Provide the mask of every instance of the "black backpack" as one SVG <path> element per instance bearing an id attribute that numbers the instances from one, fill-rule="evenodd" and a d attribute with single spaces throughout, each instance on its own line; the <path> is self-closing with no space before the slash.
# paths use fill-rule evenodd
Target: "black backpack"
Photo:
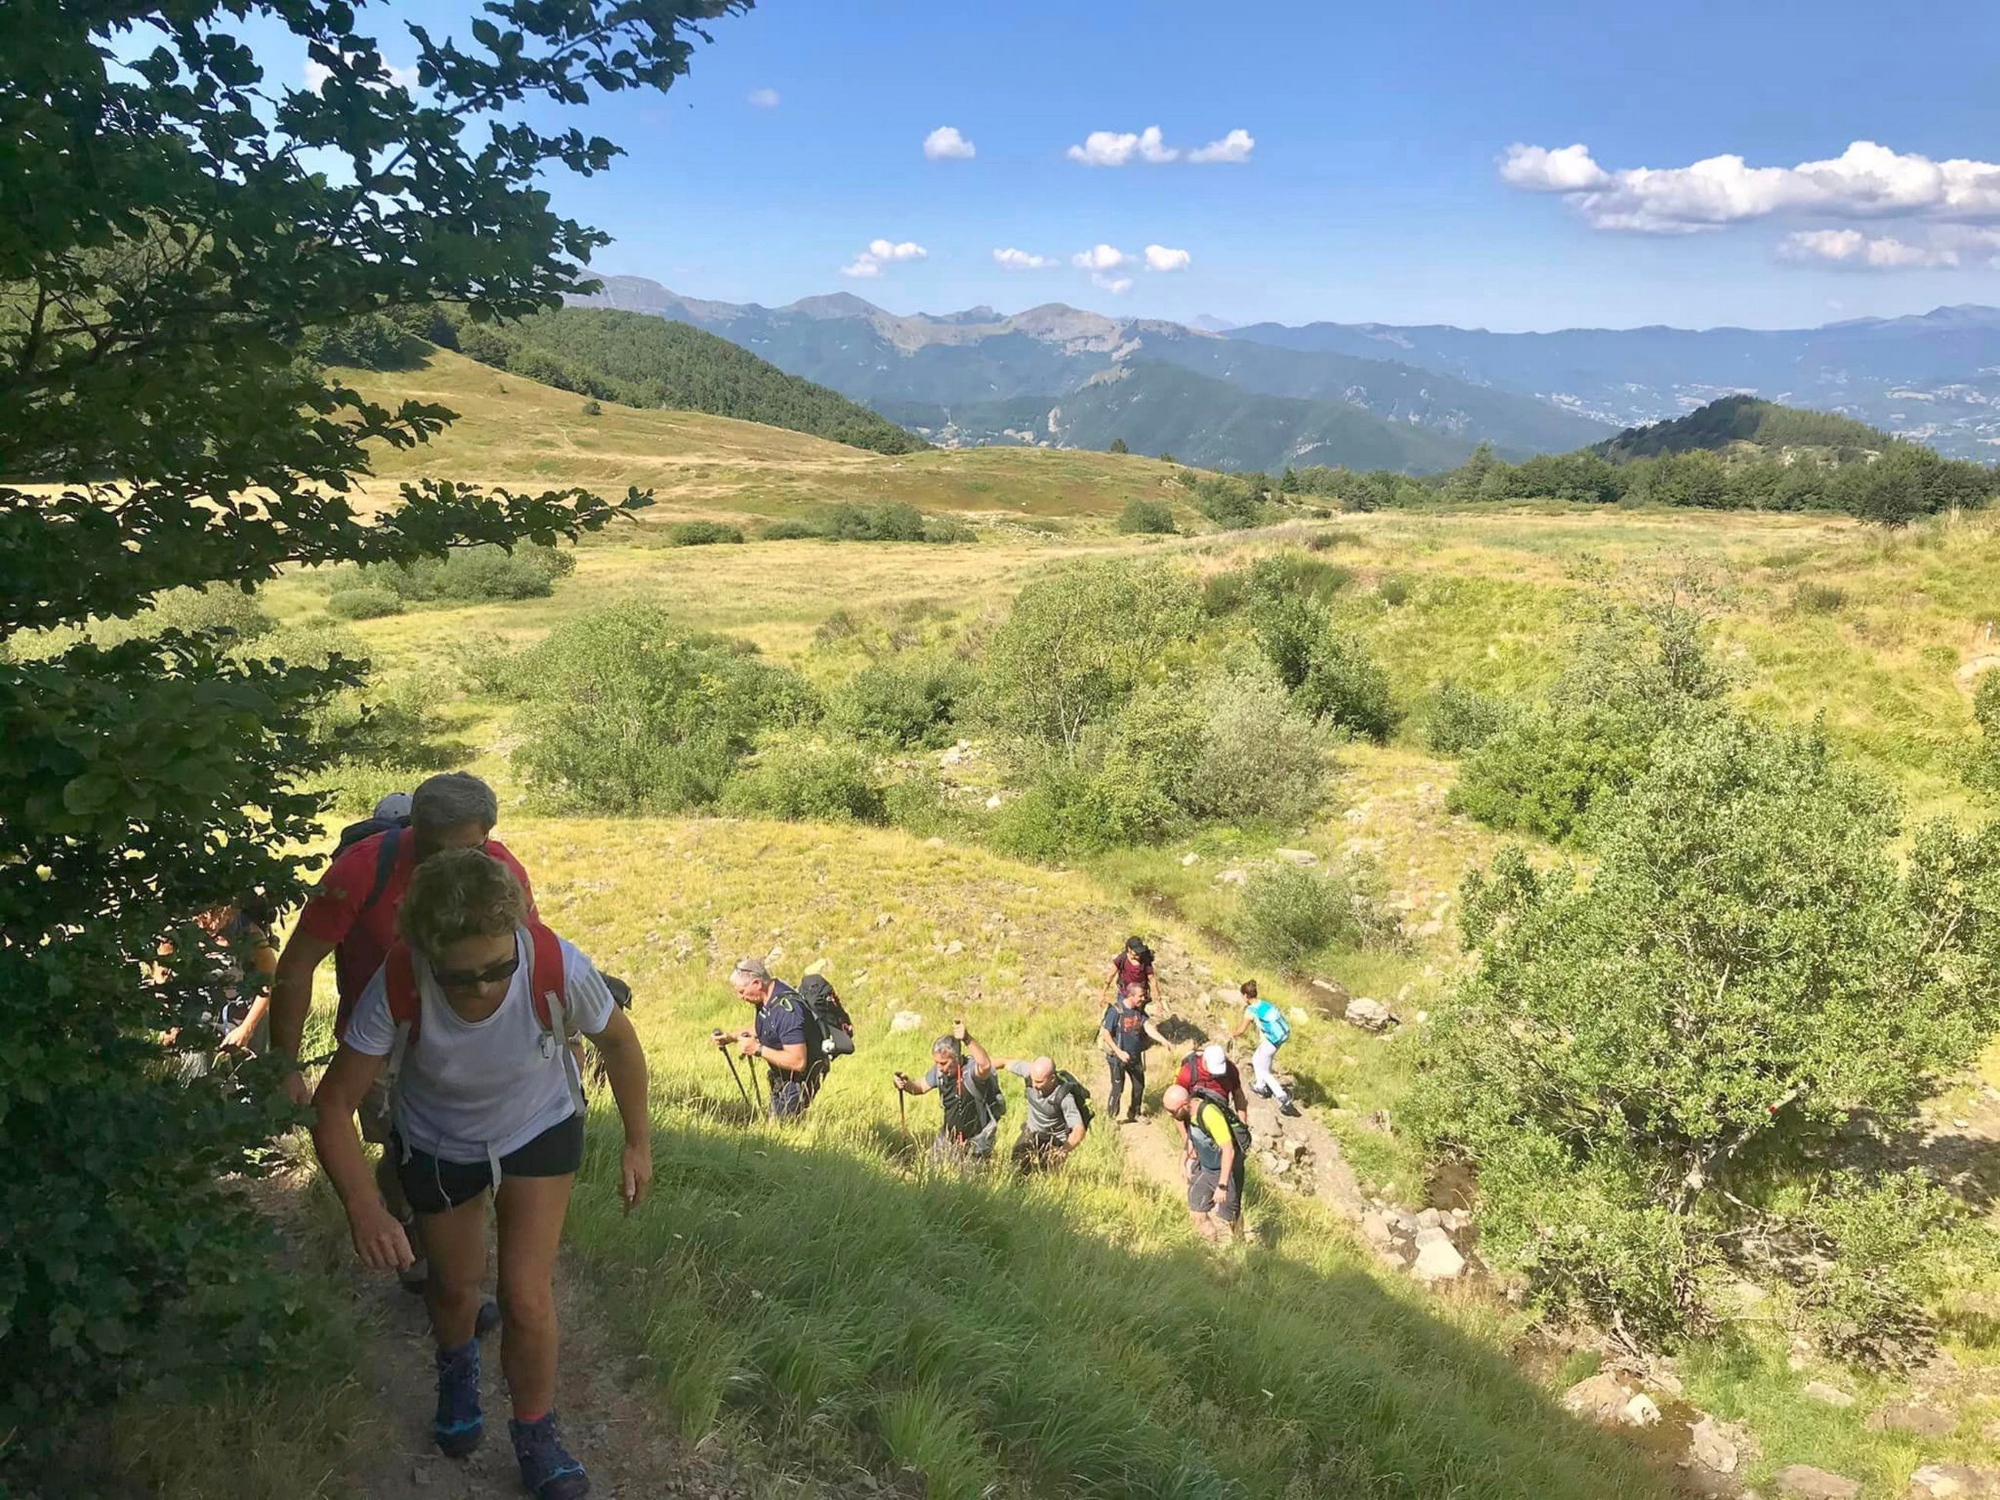
<path id="1" fill-rule="evenodd" d="M 1204 1102 L 1217 1106 L 1227 1121 L 1238 1154 L 1248 1152 L 1252 1143 L 1252 1133 L 1248 1125 L 1238 1116 L 1228 1098 L 1216 1090 L 1205 1085 L 1198 1085 L 1189 1091 L 1197 1107 Z M 1190 1110 L 1190 1124 L 1195 1118 L 1199 1110 Z"/>
<path id="2" fill-rule="evenodd" d="M 1077 1103 L 1085 1128 L 1089 1129 L 1094 1123 L 1094 1113 L 1091 1101 L 1091 1090 L 1069 1070 L 1058 1069 L 1056 1075 L 1060 1090 L 1067 1090 Z"/>
<path id="3" fill-rule="evenodd" d="M 855 1050 L 853 1021 L 829 981 L 823 975 L 809 974 L 802 980 L 796 991 L 803 1006 L 819 1030 L 822 1054 L 829 1059 L 852 1054 Z"/>

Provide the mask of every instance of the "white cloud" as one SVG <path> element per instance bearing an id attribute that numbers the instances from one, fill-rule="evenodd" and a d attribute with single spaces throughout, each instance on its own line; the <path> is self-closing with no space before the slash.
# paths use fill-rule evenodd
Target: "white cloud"
<path id="1" fill-rule="evenodd" d="M 1177 249 L 1149 243 L 1144 250 L 1144 258 L 1148 269 L 1157 272 L 1172 272 L 1186 270 L 1191 264 L 1191 253 L 1184 249 Z"/>
<path id="2" fill-rule="evenodd" d="M 1856 141 L 1838 157 L 1786 167 L 1751 167 L 1737 154 L 1718 155 L 1681 168 L 1605 170 L 1581 143 L 1556 150 L 1520 144 L 1509 147 L 1500 164 L 1501 179 L 1523 190 L 1560 193 L 1596 228 L 1651 233 L 1695 233 L 1776 215 L 1863 218 L 1915 217 L 1936 220 L 2000 220 L 2000 164 L 1964 159 L 1936 161 L 1918 154 L 1901 154 L 1872 142 Z"/>
<path id="3" fill-rule="evenodd" d="M 965 138 L 957 128 L 948 125 L 939 127 L 927 135 L 923 143 L 923 152 L 927 160 L 972 159 L 976 154 L 976 148 L 973 142 Z"/>
<path id="4" fill-rule="evenodd" d="M 1130 264 L 1135 258 L 1107 243 L 1099 243 L 1091 249 L 1079 252 L 1071 257 L 1072 264 L 1078 268 L 1098 273 L 1108 272 Z"/>
<path id="5" fill-rule="evenodd" d="M 1910 269 L 1956 267 L 1961 262 L 1957 251 L 1946 247 L 1911 244 L 1892 236 L 1871 236 L 1854 229 L 1828 229 L 1793 233 L 1780 244 L 1778 254 L 1788 260 L 1825 263 L 1864 269 Z"/>
<path id="6" fill-rule="evenodd" d="M 1092 275 L 1093 284 L 1114 295 L 1122 294 L 1130 290 L 1133 284 L 1131 277 L 1113 277 L 1101 274 Z"/>
<path id="7" fill-rule="evenodd" d="M 1058 265 L 1057 259 L 1010 247 L 993 249 L 992 256 L 995 262 L 1004 269 L 1012 271 L 1029 271 L 1047 269 Z"/>
<path id="8" fill-rule="evenodd" d="M 747 97 L 747 102 L 754 107 L 767 109 L 778 107 L 781 101 L 780 93 L 775 88 L 763 87 L 752 91 Z"/>
<path id="9" fill-rule="evenodd" d="M 1215 163 L 1240 163 L 1248 160 L 1255 145 L 1255 138 L 1245 129 L 1237 128 L 1231 130 L 1223 137 L 1188 153 L 1187 160 L 1198 164 Z"/>
<path id="10" fill-rule="evenodd" d="M 871 279 L 879 277 L 885 265 L 927 258 L 928 251 L 916 242 L 892 242 L 884 238 L 877 238 L 849 265 L 842 268 L 842 275 L 854 278 Z"/>
<path id="11" fill-rule="evenodd" d="M 386 62 L 376 82 L 381 85 L 401 87 L 413 91 L 418 85 L 418 69 L 414 66 L 402 67 Z M 304 65 L 304 82 L 307 89 L 317 94 L 332 77 L 331 68 L 309 58 Z"/>
<path id="12" fill-rule="evenodd" d="M 1150 126 L 1138 134 L 1096 131 L 1089 134 L 1082 145 L 1071 145 L 1066 152 L 1068 159 L 1090 166 L 1105 167 L 1123 167 L 1136 157 L 1150 164 L 1164 164 L 1178 159 L 1181 151 L 1166 146 L 1159 126 Z"/>

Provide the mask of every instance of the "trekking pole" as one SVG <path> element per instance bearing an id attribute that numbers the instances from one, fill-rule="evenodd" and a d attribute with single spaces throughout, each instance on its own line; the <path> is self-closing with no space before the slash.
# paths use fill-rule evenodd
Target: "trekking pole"
<path id="1" fill-rule="evenodd" d="M 718 1047 L 729 1067 L 741 1095 L 747 1107 L 754 1108 L 748 1091 L 745 1087 L 735 1060 L 725 1047 Z M 721 1038 L 723 1034 L 719 1029 L 712 1034 L 716 1038 Z"/>

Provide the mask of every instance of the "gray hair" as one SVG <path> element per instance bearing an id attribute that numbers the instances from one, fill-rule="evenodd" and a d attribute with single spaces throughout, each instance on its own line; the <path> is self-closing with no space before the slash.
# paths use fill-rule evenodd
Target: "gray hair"
<path id="1" fill-rule="evenodd" d="M 742 981 L 752 980 L 764 983 L 771 982 L 771 976 L 767 966 L 763 960 L 753 957 L 745 957 L 737 961 L 732 970 L 730 977 L 732 984 Z"/>
<path id="2" fill-rule="evenodd" d="M 442 830 L 474 822 L 490 830 L 498 820 L 497 797 L 489 785 L 479 777 L 465 772 L 448 772 L 430 777 L 417 786 L 411 798 L 410 817 L 414 827 L 427 830 Z"/>

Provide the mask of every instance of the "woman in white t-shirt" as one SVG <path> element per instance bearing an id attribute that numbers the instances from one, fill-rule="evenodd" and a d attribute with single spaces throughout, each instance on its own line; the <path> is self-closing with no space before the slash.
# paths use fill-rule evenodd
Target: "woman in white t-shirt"
<path id="1" fill-rule="evenodd" d="M 558 1435 L 554 1410 L 558 1337 L 551 1277 L 583 1140 L 582 1092 L 570 1036 L 587 1034 L 600 1052 L 625 1131 L 620 1190 L 628 1211 L 645 1196 L 652 1174 L 646 1059 L 631 1024 L 591 962 L 567 942 L 531 924 L 522 888 L 503 864 L 476 848 L 438 853 L 418 866 L 397 916 L 401 940 L 358 999 L 337 1053 L 315 1094 L 314 1148 L 345 1206 L 358 1255 L 373 1270 L 397 1270 L 412 1263 L 410 1239 L 384 1202 L 364 1159 L 355 1121 L 357 1107 L 392 1057 L 393 1152 L 407 1198 L 419 1214 L 430 1267 L 424 1290 L 437 1344 L 438 1402 L 433 1434 L 441 1450 L 454 1457 L 468 1454 L 483 1436 L 476 1323 L 486 1259 L 484 1194 L 494 1191 L 498 1234 L 499 1298 L 504 1318 L 501 1357 L 515 1412 L 509 1428 L 525 1485 L 540 1500 L 577 1500 L 589 1481 Z"/>

